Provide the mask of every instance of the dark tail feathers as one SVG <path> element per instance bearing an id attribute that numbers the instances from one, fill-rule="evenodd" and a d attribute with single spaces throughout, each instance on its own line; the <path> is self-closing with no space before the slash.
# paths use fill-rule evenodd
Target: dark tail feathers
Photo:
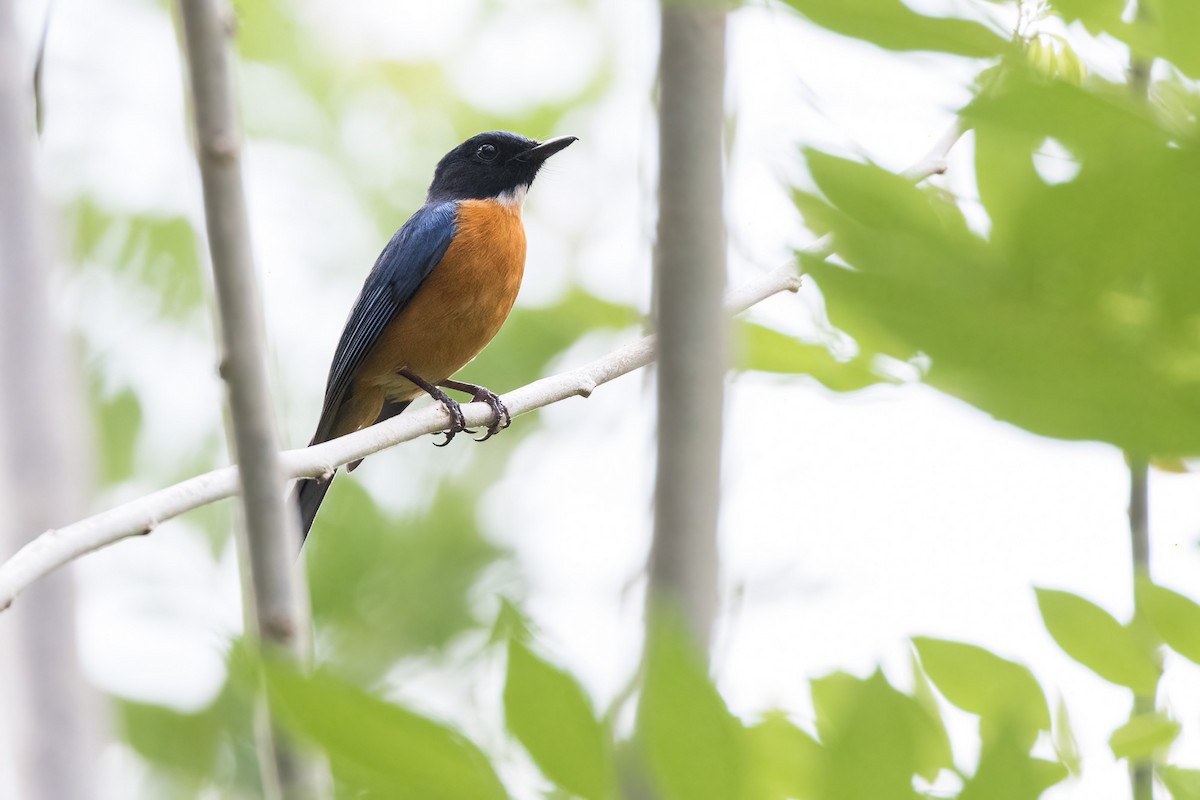
<path id="1" fill-rule="evenodd" d="M 298 480 L 290 502 L 292 506 L 298 508 L 300 518 L 302 541 L 307 537 L 319 508 L 336 474 L 336 470 L 328 479 L 302 479 Z"/>
<path id="2" fill-rule="evenodd" d="M 290 503 L 298 508 L 301 522 L 302 542 L 307 536 L 322 502 L 336 474 L 336 469 L 328 479 L 301 479 L 297 481 Z M 373 424 L 377 424 L 401 413 L 410 405 L 411 401 L 385 401 Z M 309 446 L 331 439 L 336 417 L 323 411 L 322 422 Z M 361 463 L 361 459 L 348 463 L 346 471 L 352 471 Z"/>

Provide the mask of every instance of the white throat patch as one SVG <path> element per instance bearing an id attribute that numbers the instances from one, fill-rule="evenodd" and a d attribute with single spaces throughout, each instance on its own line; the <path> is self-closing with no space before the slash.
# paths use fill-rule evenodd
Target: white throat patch
<path id="1" fill-rule="evenodd" d="M 530 186 L 523 185 L 511 190 L 502 192 L 495 198 L 499 203 L 511 208 L 522 209 Z"/>

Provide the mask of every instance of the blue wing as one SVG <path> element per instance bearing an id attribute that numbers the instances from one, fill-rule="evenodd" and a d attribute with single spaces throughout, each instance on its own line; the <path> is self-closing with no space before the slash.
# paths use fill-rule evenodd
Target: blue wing
<path id="1" fill-rule="evenodd" d="M 323 409 L 313 443 L 325 441 L 331 432 L 338 411 L 349 392 L 356 373 L 382 331 L 407 305 L 423 281 L 440 261 L 452 241 L 455 231 L 456 202 L 423 206 L 398 230 L 381 253 L 367 279 L 351 313 L 338 343 L 328 377 Z"/>

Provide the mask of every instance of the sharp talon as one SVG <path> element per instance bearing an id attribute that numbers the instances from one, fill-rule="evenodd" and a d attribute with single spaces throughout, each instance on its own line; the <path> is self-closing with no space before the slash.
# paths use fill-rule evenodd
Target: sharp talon
<path id="1" fill-rule="evenodd" d="M 440 443 L 434 442 L 435 446 L 443 447 L 449 444 L 458 433 L 465 431 L 471 434 L 475 433 L 465 427 L 465 420 L 459 404 L 448 398 L 444 400 L 439 400 L 451 419 L 450 426 L 448 430 L 440 432 L 446 438 Z"/>
<path id="2" fill-rule="evenodd" d="M 489 391 L 484 390 L 475 397 L 476 402 L 486 402 L 493 412 L 493 419 L 487 430 L 487 435 L 474 440 L 478 442 L 486 441 L 511 424 L 511 416 L 507 408 L 497 395 Z"/>
<path id="3" fill-rule="evenodd" d="M 512 416 L 498 395 L 483 387 L 456 381 L 447 380 L 438 385 L 454 390 L 471 394 L 473 402 L 481 402 L 487 404 L 492 413 L 492 418 L 486 429 L 485 435 L 474 440 L 480 442 L 485 441 L 512 424 Z M 457 427 L 456 431 L 466 430 L 464 424 Z M 473 434 L 478 432 L 470 429 L 469 433 Z"/>
<path id="4" fill-rule="evenodd" d="M 460 432 L 465 430 L 473 435 L 475 431 L 467 429 L 464 416 L 459 404 L 453 400 L 436 386 L 423 379 L 405 367 L 397 371 L 398 375 L 405 378 L 423 390 L 442 405 L 450 418 L 450 424 L 448 430 L 441 432 L 446 438 L 441 442 L 434 442 L 435 446 L 444 447 Z M 456 383 L 444 384 L 450 388 L 457 388 Z"/>

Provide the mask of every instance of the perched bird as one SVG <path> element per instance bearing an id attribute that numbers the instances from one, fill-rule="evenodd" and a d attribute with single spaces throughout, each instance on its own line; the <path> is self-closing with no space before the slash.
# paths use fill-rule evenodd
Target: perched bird
<path id="1" fill-rule="evenodd" d="M 488 402 L 494 415 L 482 442 L 512 422 L 507 410 L 495 392 L 450 378 L 477 355 L 497 333 L 514 305 L 523 276 L 526 246 L 521 210 L 527 192 L 546 159 L 575 142 L 577 137 L 566 136 L 538 142 L 513 133 L 496 131 L 475 135 L 446 154 L 437 165 L 424 205 L 396 232 L 377 259 L 350 314 L 334 354 L 319 423 L 310 444 L 321 443 L 397 415 L 422 394 L 429 394 L 445 407 L 453 420 L 442 446 L 466 427 L 459 406 L 440 387 L 468 394 L 477 402 Z M 299 480 L 294 496 L 305 537 L 333 478 Z"/>

